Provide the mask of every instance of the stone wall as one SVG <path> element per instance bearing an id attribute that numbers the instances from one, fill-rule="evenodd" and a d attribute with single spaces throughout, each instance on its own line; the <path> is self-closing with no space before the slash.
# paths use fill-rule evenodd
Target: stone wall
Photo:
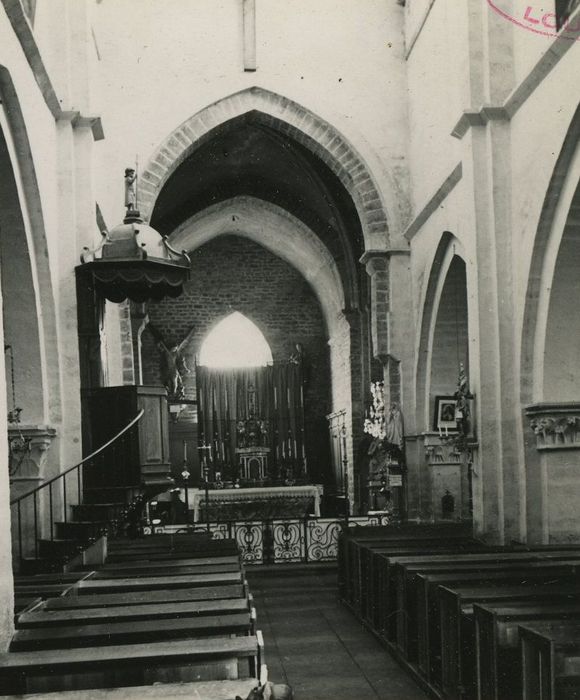
<path id="1" fill-rule="evenodd" d="M 304 347 L 306 369 L 305 416 L 307 440 L 307 455 L 312 477 L 327 482 L 330 474 L 326 416 L 330 411 L 330 364 L 326 329 L 319 303 L 311 288 L 292 267 L 253 242 L 234 236 L 222 236 L 196 250 L 192 255 L 192 277 L 181 297 L 149 305 L 150 320 L 162 333 L 168 342 L 181 342 L 193 325 L 196 329 L 187 350 L 188 366 L 193 367 L 204 338 L 216 323 L 233 311 L 243 313 L 260 328 L 270 346 L 274 361 L 286 361 L 298 341 Z M 160 384 L 158 354 L 151 333 L 145 330 L 142 336 L 143 376 L 145 384 Z M 193 373 L 186 381 L 188 397 L 195 398 L 195 379 Z"/>

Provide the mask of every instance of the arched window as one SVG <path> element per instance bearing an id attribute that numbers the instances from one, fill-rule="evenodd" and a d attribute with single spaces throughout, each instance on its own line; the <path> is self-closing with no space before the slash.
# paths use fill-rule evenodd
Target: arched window
<path id="1" fill-rule="evenodd" d="M 261 332 L 253 322 L 239 312 L 234 312 L 218 323 L 211 331 L 205 339 L 201 347 L 198 364 L 210 367 L 222 368 L 258 367 L 273 363 L 272 354 L 269 345 Z"/>

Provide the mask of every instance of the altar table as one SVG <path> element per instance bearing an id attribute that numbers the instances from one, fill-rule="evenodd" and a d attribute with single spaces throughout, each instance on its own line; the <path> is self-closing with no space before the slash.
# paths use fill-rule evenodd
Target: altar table
<path id="1" fill-rule="evenodd" d="M 301 485 L 299 486 L 278 486 L 232 489 L 212 489 L 208 491 L 210 505 L 215 507 L 219 504 L 229 505 L 238 503 L 272 501 L 279 499 L 286 499 L 290 500 L 312 498 L 314 505 L 314 514 L 320 518 L 320 500 L 323 493 L 323 485 Z M 190 487 L 188 491 L 189 507 L 194 513 L 194 522 L 200 522 L 201 505 L 205 500 L 205 490 Z"/>

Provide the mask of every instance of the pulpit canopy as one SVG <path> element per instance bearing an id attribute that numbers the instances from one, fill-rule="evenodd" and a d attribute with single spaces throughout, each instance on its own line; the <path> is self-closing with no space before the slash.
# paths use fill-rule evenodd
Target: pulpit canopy
<path id="1" fill-rule="evenodd" d="M 103 297 L 117 304 L 127 299 L 140 303 L 150 300 L 157 301 L 167 296 L 175 298 L 183 293 L 183 284 L 190 278 L 190 259 L 185 251 L 180 252 L 172 248 L 167 239 L 142 220 L 138 210 L 129 210 L 123 222 L 109 231 L 102 231 L 103 239 L 100 246 L 94 252 L 86 248 L 81 257 L 82 264 L 76 269 L 91 276 L 95 290 Z"/>

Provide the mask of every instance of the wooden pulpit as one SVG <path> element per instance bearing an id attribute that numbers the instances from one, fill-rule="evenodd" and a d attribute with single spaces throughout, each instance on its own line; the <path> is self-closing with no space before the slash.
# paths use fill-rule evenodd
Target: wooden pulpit
<path id="1" fill-rule="evenodd" d="M 116 436 L 143 408 L 144 414 L 140 421 L 118 440 L 116 449 L 106 451 L 107 459 L 96 458 L 91 468 L 85 470 L 84 483 L 85 490 L 94 488 L 151 486 L 168 487 L 171 470 L 169 455 L 169 442 L 167 394 L 165 388 L 152 386 L 118 386 L 82 390 L 83 423 L 83 452 L 86 456 Z"/>

